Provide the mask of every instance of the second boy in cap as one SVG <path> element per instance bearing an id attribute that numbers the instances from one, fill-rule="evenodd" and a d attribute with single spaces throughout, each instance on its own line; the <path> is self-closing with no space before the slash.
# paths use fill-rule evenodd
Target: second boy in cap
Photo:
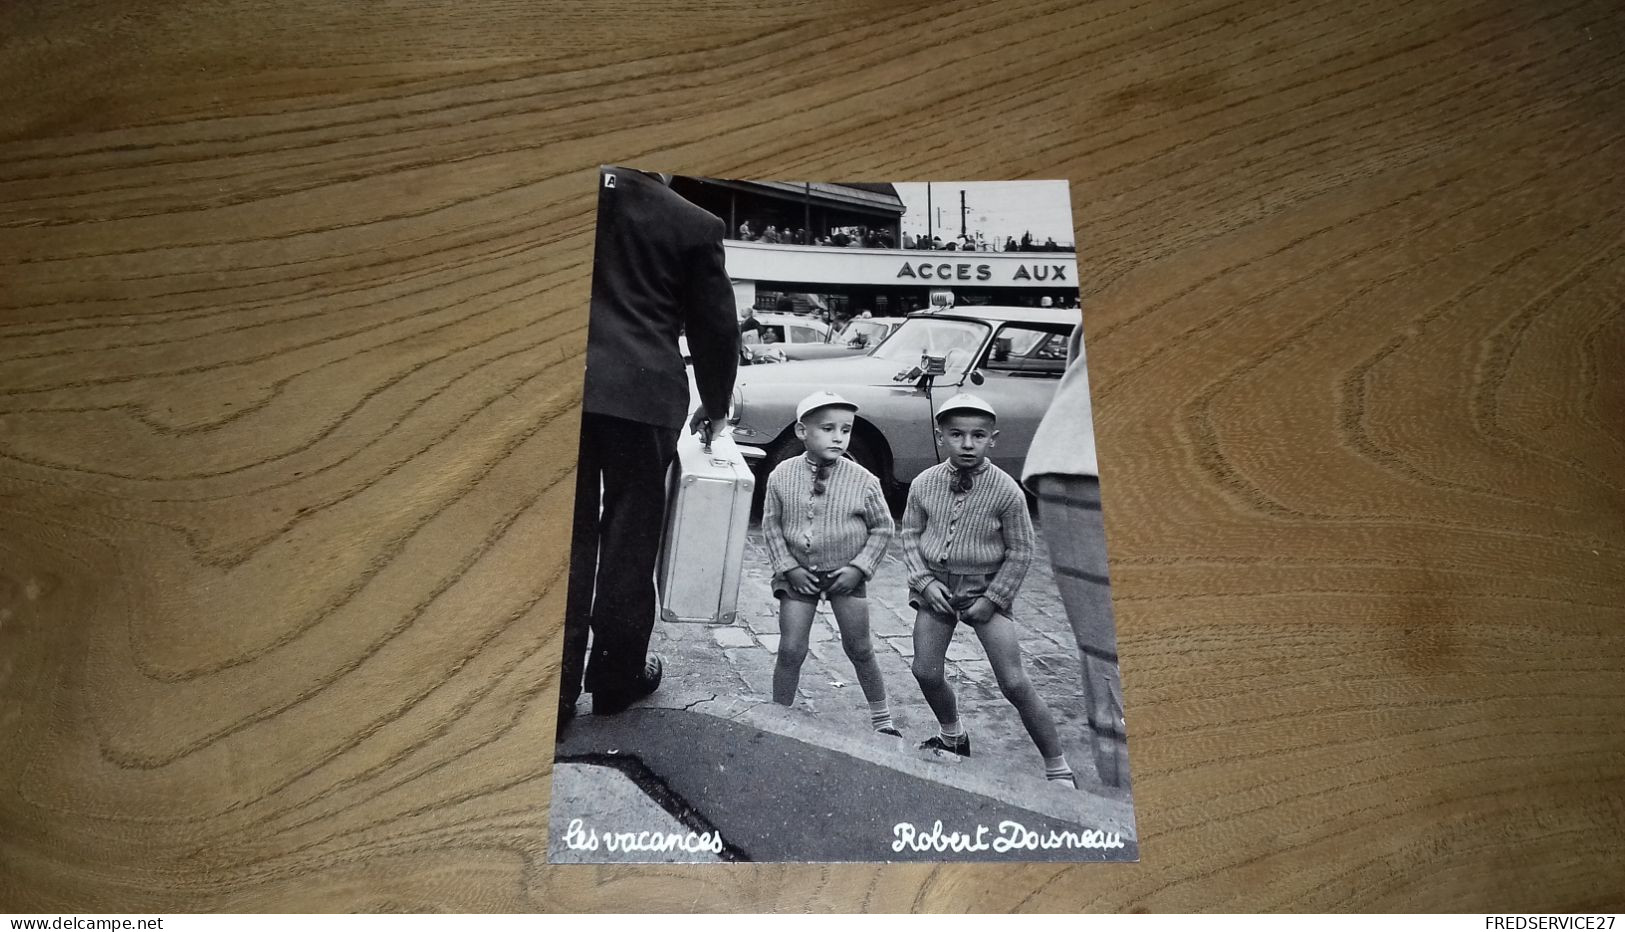
<path id="1" fill-rule="evenodd" d="M 958 623 L 964 622 L 978 635 L 1003 695 L 1014 707 L 1044 759 L 1046 779 L 1077 785 L 1065 757 L 1053 716 L 1026 673 L 1011 607 L 1034 558 L 1036 537 L 1023 492 L 1015 480 L 986 459 L 998 436 L 996 412 L 985 400 L 965 393 L 950 398 L 936 411 L 937 443 L 944 449 L 945 461 L 921 473 L 911 486 L 900 530 L 905 564 L 909 573 L 910 605 L 916 609 L 913 672 L 940 726 L 940 733 L 926 740 L 920 747 L 970 757 L 970 739 L 960 723 L 956 697 L 944 674 L 945 655 Z"/>
<path id="2" fill-rule="evenodd" d="M 805 455 L 782 462 L 769 476 L 764 497 L 762 532 L 773 571 L 773 592 L 780 601 L 780 636 L 773 681 L 774 702 L 790 707 L 794 701 L 819 599 L 828 598 L 846 651 L 869 705 L 872 726 L 880 733 L 898 737 L 870 637 L 865 585 L 889 545 L 895 529 L 878 478 L 844 455 L 853 431 L 857 406 L 834 392 L 820 391 L 807 396 L 798 405 L 795 432 L 806 448 Z"/>

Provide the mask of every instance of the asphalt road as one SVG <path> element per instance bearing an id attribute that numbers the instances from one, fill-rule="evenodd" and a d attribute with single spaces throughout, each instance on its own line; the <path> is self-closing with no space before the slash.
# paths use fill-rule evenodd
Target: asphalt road
<path id="1" fill-rule="evenodd" d="M 613 718 L 584 717 L 568 728 L 557 750 L 559 762 L 602 760 L 607 756 L 635 759 L 650 794 L 692 828 L 719 830 L 733 858 L 764 861 L 1053 861 L 1132 860 L 1138 857 L 1136 841 L 1121 837 L 1121 847 L 1081 847 L 1088 843 L 1110 844 L 1115 836 L 1089 834 L 1079 825 L 856 756 L 715 715 L 681 709 L 636 708 Z M 597 800 L 577 792 L 572 813 L 554 809 L 554 837 L 561 835 L 561 819 L 614 820 L 627 801 L 608 792 Z M 998 851 L 1001 837 L 1033 846 Z M 603 860 L 641 860 L 650 857 L 605 855 Z M 1059 839 L 1068 847 L 1042 847 Z M 959 851 L 980 841 L 984 849 Z"/>

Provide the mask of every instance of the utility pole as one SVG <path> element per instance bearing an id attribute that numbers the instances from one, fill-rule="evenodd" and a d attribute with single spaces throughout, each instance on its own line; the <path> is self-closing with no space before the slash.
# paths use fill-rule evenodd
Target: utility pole
<path id="1" fill-rule="evenodd" d="M 931 185 L 928 181 L 927 186 L 927 224 L 926 239 L 928 244 L 934 239 L 933 232 L 933 222 Z"/>
<path id="2" fill-rule="evenodd" d="M 961 238 L 967 237 L 966 220 L 968 211 L 966 204 L 965 192 L 962 188 L 960 193 L 961 209 Z"/>

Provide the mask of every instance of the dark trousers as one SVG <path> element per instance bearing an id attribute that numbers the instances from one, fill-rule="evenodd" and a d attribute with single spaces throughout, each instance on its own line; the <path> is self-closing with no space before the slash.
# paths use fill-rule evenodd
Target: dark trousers
<path id="1" fill-rule="evenodd" d="M 657 609 L 654 575 L 664 520 L 667 469 L 675 453 L 678 430 L 592 413 L 583 413 L 567 601 L 561 703 L 572 704 L 582 691 L 584 667 L 586 691 L 614 690 L 632 683 L 642 674 Z M 591 632 L 591 662 L 587 656 Z"/>

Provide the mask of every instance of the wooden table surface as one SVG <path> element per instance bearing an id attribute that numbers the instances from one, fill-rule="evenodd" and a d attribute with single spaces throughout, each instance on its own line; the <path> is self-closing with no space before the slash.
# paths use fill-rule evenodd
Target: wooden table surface
<path id="1" fill-rule="evenodd" d="M 84 2 L 0 6 L 0 608 L 0 911 L 804 909 L 1621 910 L 1625 900 L 1625 20 L 1615 2 L 1292 2 L 625 3 L 258 0 L 227 5 Z M 548 868 L 544 855 L 555 682 L 592 242 L 593 166 L 604 160 L 716 176 L 840 180 L 1071 178 L 1144 862 L 1110 866 L 739 866 L 720 869 Z"/>

